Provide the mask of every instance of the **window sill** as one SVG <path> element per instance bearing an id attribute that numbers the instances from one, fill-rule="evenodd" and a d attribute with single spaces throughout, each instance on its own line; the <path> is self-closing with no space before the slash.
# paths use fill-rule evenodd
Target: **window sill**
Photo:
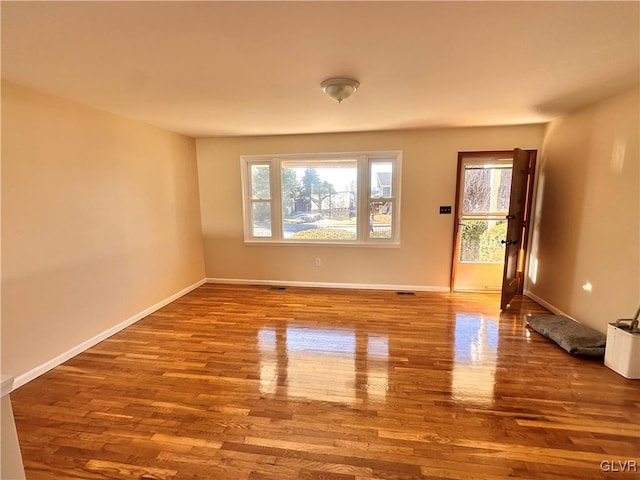
<path id="1" fill-rule="evenodd" d="M 281 240 L 277 241 L 267 240 L 244 240 L 244 245 L 249 246 L 301 246 L 305 247 L 314 246 L 322 246 L 354 248 L 354 247 L 367 248 L 400 248 L 400 241 L 361 242 L 355 241 L 351 242 L 319 241 L 293 241 Z"/>

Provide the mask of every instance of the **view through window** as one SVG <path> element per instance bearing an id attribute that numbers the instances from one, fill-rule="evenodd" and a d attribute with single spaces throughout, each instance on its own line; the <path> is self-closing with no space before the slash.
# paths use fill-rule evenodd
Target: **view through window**
<path id="1" fill-rule="evenodd" d="M 357 175 L 357 160 L 339 160 L 334 162 L 307 162 L 283 161 L 282 167 L 283 238 L 288 239 L 337 240 L 357 240 L 357 202 L 358 198 Z"/>

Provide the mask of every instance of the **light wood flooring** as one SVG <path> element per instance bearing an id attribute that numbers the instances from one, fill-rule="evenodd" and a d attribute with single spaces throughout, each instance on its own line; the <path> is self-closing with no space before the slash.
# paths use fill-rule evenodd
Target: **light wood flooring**
<path id="1" fill-rule="evenodd" d="M 547 312 L 526 297 L 513 302 L 511 311 L 500 314 L 497 295 L 430 293 L 398 296 L 395 292 L 291 288 L 281 291 L 262 286 L 205 285 L 19 389 L 11 394 L 28 479 L 284 480 L 543 479 L 638 479 L 640 473 L 619 471 L 640 462 L 640 383 L 622 378 L 599 362 L 575 358 L 525 326 L 525 315 Z"/>

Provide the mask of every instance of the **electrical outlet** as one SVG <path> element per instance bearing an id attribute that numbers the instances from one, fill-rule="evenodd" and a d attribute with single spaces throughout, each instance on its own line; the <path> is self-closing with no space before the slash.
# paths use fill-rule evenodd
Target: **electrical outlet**
<path id="1" fill-rule="evenodd" d="M 321 258 L 315 258 L 315 265 L 316 267 L 320 267 L 321 265 Z"/>
<path id="2" fill-rule="evenodd" d="M 440 206 L 440 214 L 451 214 L 452 212 L 452 207 L 450 206 Z"/>

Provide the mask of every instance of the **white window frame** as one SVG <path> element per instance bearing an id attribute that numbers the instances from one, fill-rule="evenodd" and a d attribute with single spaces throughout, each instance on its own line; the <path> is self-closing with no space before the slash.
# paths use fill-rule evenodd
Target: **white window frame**
<path id="1" fill-rule="evenodd" d="M 270 213 L 271 221 L 273 222 L 274 209 L 273 186 L 271 182 L 272 176 L 271 170 L 272 166 L 270 162 L 266 161 L 256 161 L 248 165 L 247 172 L 249 188 L 246 196 L 248 203 L 248 221 L 250 225 L 253 225 L 254 205 L 259 204 L 268 204 Z M 269 175 L 270 179 L 269 186 L 270 190 L 269 194 L 269 198 L 254 198 L 251 186 L 252 175 L 251 170 L 251 166 L 255 166 L 265 166 L 269 167 Z M 254 237 L 257 238 L 272 238 L 273 234 L 273 225 L 271 225 L 271 236 L 267 237 Z"/>
<path id="2" fill-rule="evenodd" d="M 400 246 L 400 213 L 402 158 L 402 151 L 376 151 L 372 152 L 351 152 L 307 154 L 259 155 L 244 155 L 240 157 L 243 207 L 244 244 L 328 245 L 351 246 L 396 247 Z M 283 234 L 281 168 L 282 163 L 286 161 L 295 161 L 350 160 L 355 160 L 357 165 L 357 223 L 355 240 L 317 240 L 284 238 Z M 253 205 L 250 168 L 254 164 L 266 164 L 270 165 L 271 237 L 253 236 L 252 211 Z M 369 238 L 369 214 L 370 202 L 391 201 L 392 234 L 391 238 Z M 392 197 L 372 197 L 371 186 L 371 165 L 377 162 L 393 163 Z"/>

